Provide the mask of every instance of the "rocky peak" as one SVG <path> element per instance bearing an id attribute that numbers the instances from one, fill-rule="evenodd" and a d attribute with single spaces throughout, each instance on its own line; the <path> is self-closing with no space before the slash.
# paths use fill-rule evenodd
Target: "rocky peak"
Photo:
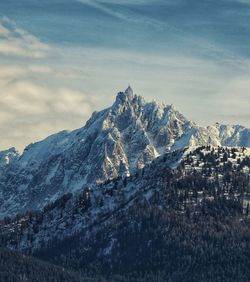
<path id="1" fill-rule="evenodd" d="M 129 97 L 133 97 L 133 93 L 134 95 L 132 87 L 129 85 L 127 89 L 125 90 L 125 94 Z"/>
<path id="2" fill-rule="evenodd" d="M 129 107 L 134 107 L 143 106 L 145 103 L 144 99 L 141 96 L 134 94 L 134 92 L 130 85 L 124 92 L 119 92 L 116 97 L 115 103 L 114 103 L 112 108 L 116 108 L 120 106 L 124 106 L 125 105 Z"/>
<path id="3" fill-rule="evenodd" d="M 133 89 L 132 89 L 130 85 L 124 92 L 119 92 L 116 97 L 116 103 L 132 102 L 134 97 Z"/>
<path id="4" fill-rule="evenodd" d="M 130 86 L 123 92 L 119 92 L 113 105 L 99 112 L 95 112 L 84 127 L 70 132 L 65 131 L 53 135 L 28 147 L 21 156 L 16 158 L 15 165 L 7 166 L 5 156 L 16 156 L 14 151 L 0 153 L 0 164 L 1 156 L 6 169 L 0 169 L 0 199 L 3 203 L 0 207 L 0 217 L 29 209 L 40 209 L 47 203 L 57 198 L 65 192 L 77 192 L 87 185 L 93 185 L 97 182 L 101 182 L 118 176 L 127 175 L 151 162 L 157 157 L 169 151 L 180 150 L 188 146 L 202 146 L 208 144 L 230 146 L 250 146 L 250 130 L 237 126 L 200 127 L 187 119 L 172 106 L 166 106 L 162 103 L 152 102 L 147 103 L 142 97 L 135 94 Z"/>

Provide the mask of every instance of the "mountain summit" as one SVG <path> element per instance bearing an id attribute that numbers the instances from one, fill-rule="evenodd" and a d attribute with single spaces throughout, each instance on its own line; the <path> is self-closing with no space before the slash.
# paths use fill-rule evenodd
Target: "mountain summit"
<path id="1" fill-rule="evenodd" d="M 162 154 L 192 146 L 192 147 L 205 145 L 240 146 L 250 147 L 250 130 L 238 125 L 232 126 L 217 124 L 213 126 L 201 127 L 187 119 L 171 105 L 154 102 L 146 102 L 142 97 L 135 94 L 130 86 L 123 92 L 119 92 L 112 106 L 99 112 L 94 112 L 84 127 L 70 132 L 63 131 L 48 137 L 44 140 L 30 145 L 25 149 L 21 156 L 13 149 L 0 153 L 0 215 L 4 216 L 27 210 L 40 209 L 48 203 L 55 200 L 66 192 L 76 192 L 87 186 L 95 185 L 95 183 L 125 175 L 129 175 L 137 169 L 143 167 Z"/>

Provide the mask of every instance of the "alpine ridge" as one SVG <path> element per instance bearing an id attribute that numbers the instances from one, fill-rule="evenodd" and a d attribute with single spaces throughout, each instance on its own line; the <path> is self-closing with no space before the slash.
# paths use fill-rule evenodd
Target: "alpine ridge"
<path id="1" fill-rule="evenodd" d="M 150 163 L 156 158 L 166 153 L 176 151 L 188 147 L 194 148 L 198 146 L 210 145 L 215 146 L 250 147 L 250 130 L 240 125 L 235 126 L 216 124 L 211 126 L 201 127 L 186 118 L 171 105 L 154 102 L 147 102 L 140 96 L 135 94 L 130 86 L 123 92 L 119 92 L 112 106 L 99 112 L 94 112 L 83 128 L 71 131 L 63 131 L 48 137 L 41 141 L 27 146 L 21 155 L 13 148 L 6 151 L 0 152 L 0 217 L 12 215 L 29 210 L 40 210 L 47 204 L 54 201 L 67 192 L 76 193 L 85 187 L 89 187 L 120 176 L 128 176 Z"/>

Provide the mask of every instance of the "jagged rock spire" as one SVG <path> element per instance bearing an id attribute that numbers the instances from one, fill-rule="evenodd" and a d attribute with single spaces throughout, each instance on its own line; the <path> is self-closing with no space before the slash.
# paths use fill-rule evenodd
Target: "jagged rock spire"
<path id="1" fill-rule="evenodd" d="M 115 105 L 118 104 L 122 103 L 129 100 L 130 101 L 132 101 L 134 97 L 133 90 L 130 85 L 129 85 L 127 89 L 123 92 L 119 92 L 116 97 L 116 100 Z"/>
<path id="2" fill-rule="evenodd" d="M 129 85 L 127 89 L 126 89 L 124 93 L 128 96 L 131 96 L 129 97 L 133 96 L 133 90 L 131 86 Z"/>

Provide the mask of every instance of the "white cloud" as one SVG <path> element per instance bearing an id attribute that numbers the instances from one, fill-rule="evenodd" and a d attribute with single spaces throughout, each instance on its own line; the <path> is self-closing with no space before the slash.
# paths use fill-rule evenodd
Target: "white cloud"
<path id="1" fill-rule="evenodd" d="M 110 4 L 127 5 L 144 5 L 148 4 L 163 3 L 174 3 L 174 0 L 140 0 L 96 0 L 95 2 L 106 4 Z M 76 1 L 85 2 L 90 2 L 87 0 L 78 0 Z M 179 1 L 177 0 L 175 0 L 175 1 Z"/>
<path id="2" fill-rule="evenodd" d="M 5 17 L 0 19 L 0 54 L 4 55 L 13 56 L 17 56 L 31 58 L 37 58 L 37 59 L 46 57 L 49 51 L 49 46 L 43 43 L 37 38 L 23 29 L 17 27 L 15 23 L 9 19 Z"/>
<path id="3" fill-rule="evenodd" d="M 50 61 L 50 55 L 55 55 L 47 44 L 42 43 L 39 39 L 24 30 L 20 29 L 16 24 L 7 18 L 0 19 L 0 59 L 3 58 L 5 63 L 0 63 L 0 130 L 1 134 L 0 145 L 0 150 L 14 146 L 21 149 L 31 142 L 39 140 L 48 136 L 48 135 L 64 129 L 71 129 L 82 126 L 82 123 L 88 118 L 92 111 L 93 103 L 91 98 L 75 87 L 67 85 L 64 74 L 65 69 L 56 68 Z"/>
<path id="4" fill-rule="evenodd" d="M 93 105 L 91 99 L 79 91 L 63 87 L 57 87 L 45 86 L 27 79 L 15 80 L 1 88 L 0 101 L 0 123 L 1 133 L 0 148 L 7 148 L 14 144 L 17 148 L 22 148 L 31 142 L 39 140 L 48 136 L 48 135 L 58 131 L 82 126 L 83 121 L 87 119 L 91 114 Z"/>

